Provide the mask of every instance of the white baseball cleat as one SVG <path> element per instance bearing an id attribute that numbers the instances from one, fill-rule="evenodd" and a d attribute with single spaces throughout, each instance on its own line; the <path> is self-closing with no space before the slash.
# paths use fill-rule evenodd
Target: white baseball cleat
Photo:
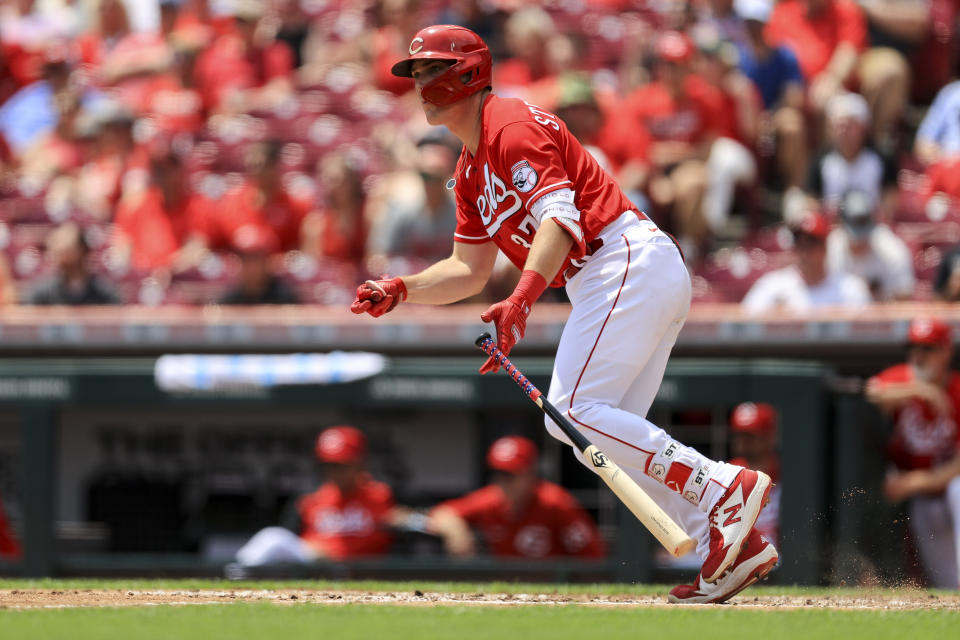
<path id="1" fill-rule="evenodd" d="M 713 584 L 704 582 L 699 574 L 695 579 L 693 584 L 677 586 L 669 592 L 668 601 L 672 603 L 703 604 L 722 603 L 757 581 L 763 578 L 771 571 L 778 561 L 778 553 L 774 546 L 754 528 L 748 537 L 741 553 L 727 573 Z"/>
<path id="2" fill-rule="evenodd" d="M 769 500 L 769 493 L 772 485 L 770 477 L 764 473 L 745 468 L 739 473 L 726 491 L 712 508 L 709 514 L 709 554 L 702 566 L 700 576 L 702 580 L 708 583 L 716 582 L 729 568 L 738 557 L 762 509 Z"/>

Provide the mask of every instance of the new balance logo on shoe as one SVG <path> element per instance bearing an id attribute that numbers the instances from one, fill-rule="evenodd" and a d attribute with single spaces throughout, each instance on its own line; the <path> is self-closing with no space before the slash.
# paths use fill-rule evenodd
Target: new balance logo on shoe
<path id="1" fill-rule="evenodd" d="M 724 513 L 728 515 L 722 526 L 727 527 L 741 521 L 741 519 L 738 515 L 743 506 L 742 504 L 737 504 L 724 509 Z"/>

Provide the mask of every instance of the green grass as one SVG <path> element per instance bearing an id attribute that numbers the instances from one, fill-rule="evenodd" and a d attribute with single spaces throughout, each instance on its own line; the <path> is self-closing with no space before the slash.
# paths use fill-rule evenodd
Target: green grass
<path id="1" fill-rule="evenodd" d="M 235 604 L 231 605 L 100 609 L 34 610 L 0 613 L 0 636 L 21 640 L 65 638 L 91 640 L 214 640 L 222 638 L 265 639 L 327 638 L 364 640 L 495 639 L 551 640 L 595 638 L 691 638 L 715 640 L 784 639 L 903 639 L 955 637 L 960 619 L 958 614 L 938 611 L 751 610 L 733 607 L 702 609 L 663 608 L 647 609 L 568 607 L 404 607 L 400 606 Z"/>

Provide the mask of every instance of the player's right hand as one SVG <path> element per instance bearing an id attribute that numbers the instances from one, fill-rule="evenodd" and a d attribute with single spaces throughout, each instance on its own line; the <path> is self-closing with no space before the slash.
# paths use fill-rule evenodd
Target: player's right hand
<path id="1" fill-rule="evenodd" d="M 367 313 L 374 317 L 379 317 L 393 310 L 398 304 L 406 299 L 407 289 L 400 277 L 377 280 L 368 280 L 358 287 L 356 297 L 349 309 L 355 314 Z"/>

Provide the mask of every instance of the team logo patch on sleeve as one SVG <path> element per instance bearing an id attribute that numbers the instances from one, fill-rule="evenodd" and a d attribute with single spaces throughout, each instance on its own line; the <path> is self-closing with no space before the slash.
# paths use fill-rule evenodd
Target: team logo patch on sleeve
<path id="1" fill-rule="evenodd" d="M 531 191 L 536 185 L 538 181 L 538 175 L 535 169 L 533 169 L 525 159 L 513 165 L 511 169 L 512 181 L 517 190 L 524 193 Z"/>

